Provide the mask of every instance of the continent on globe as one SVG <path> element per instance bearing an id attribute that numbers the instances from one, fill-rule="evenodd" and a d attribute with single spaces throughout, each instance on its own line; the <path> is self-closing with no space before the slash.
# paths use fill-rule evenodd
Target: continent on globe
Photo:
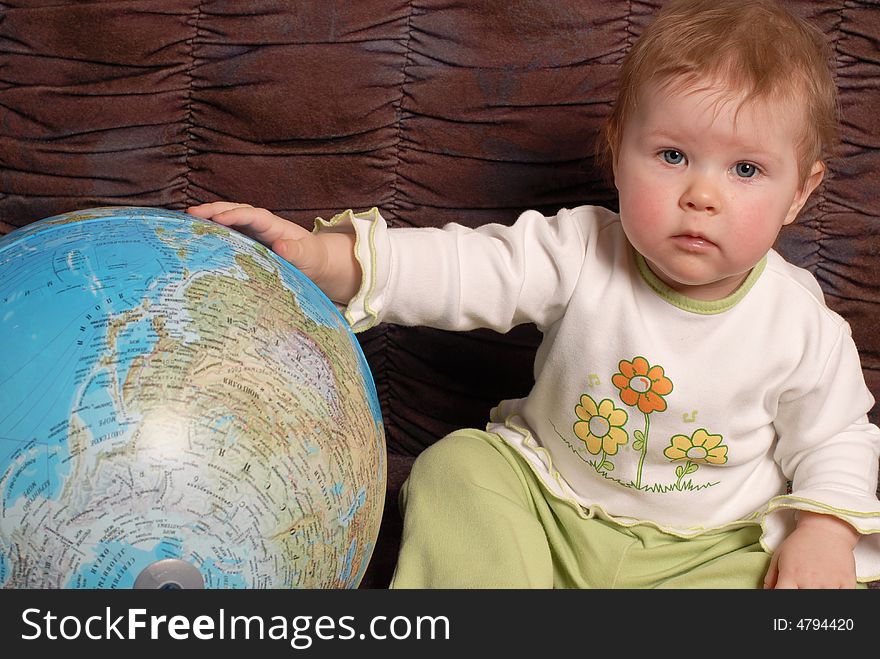
<path id="1" fill-rule="evenodd" d="M 359 344 L 333 303 L 298 270 L 255 241 L 233 230 L 174 211 L 131 206 L 82 210 L 37 221 L 0 238 L 0 332 L 4 338 L 4 356 L 0 363 L 0 588 L 130 588 L 150 566 L 183 562 L 196 568 L 207 588 L 350 588 L 358 585 L 373 553 L 384 504 L 386 473 L 384 428 L 372 376 Z M 156 587 L 188 587 L 172 581 Z"/>

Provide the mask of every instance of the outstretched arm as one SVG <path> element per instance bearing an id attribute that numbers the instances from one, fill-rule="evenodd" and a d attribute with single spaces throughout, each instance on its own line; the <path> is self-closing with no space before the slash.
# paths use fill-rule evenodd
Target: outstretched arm
<path id="1" fill-rule="evenodd" d="M 362 277 L 361 270 L 354 253 L 354 235 L 338 233 L 313 234 L 297 224 L 273 214 L 268 210 L 243 204 L 220 201 L 187 208 L 187 212 L 197 217 L 210 220 L 224 226 L 232 227 L 250 236 L 269 247 L 277 254 L 295 266 L 314 282 L 331 300 L 346 305 L 359 289 Z"/>

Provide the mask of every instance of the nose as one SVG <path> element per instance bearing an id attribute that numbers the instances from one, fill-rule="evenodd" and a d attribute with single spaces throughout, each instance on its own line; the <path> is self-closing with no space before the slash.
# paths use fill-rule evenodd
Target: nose
<path id="1" fill-rule="evenodd" d="M 695 172 L 689 179 L 679 201 L 679 206 L 684 210 L 703 212 L 715 215 L 720 209 L 720 196 L 717 188 L 712 182 L 709 176 Z"/>

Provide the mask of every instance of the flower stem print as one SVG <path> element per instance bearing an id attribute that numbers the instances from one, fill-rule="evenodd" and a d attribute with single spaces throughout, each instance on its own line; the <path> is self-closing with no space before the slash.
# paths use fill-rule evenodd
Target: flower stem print
<path id="1" fill-rule="evenodd" d="M 575 408 L 575 413 L 578 419 L 574 424 L 573 431 L 576 436 L 583 441 L 588 451 L 593 455 L 597 455 L 601 452 L 602 456 L 595 466 L 597 471 L 610 471 L 614 469 L 613 463 L 607 460 L 607 456 L 616 454 L 619 446 L 625 444 L 628 440 L 628 436 L 623 427 L 629 418 L 625 410 L 616 408 L 610 399 L 604 399 L 597 405 L 590 395 L 582 394 L 579 404 Z"/>
<path id="2" fill-rule="evenodd" d="M 681 481 L 683 477 L 697 471 L 699 463 L 722 464 L 727 462 L 728 447 L 722 444 L 723 439 L 721 435 L 710 434 L 705 428 L 699 428 L 690 437 L 683 435 L 675 435 L 670 439 L 670 444 L 664 451 L 664 455 L 671 461 L 685 460 L 685 465 L 678 465 L 675 472 L 677 477 L 676 488 L 682 489 Z"/>
<path id="3" fill-rule="evenodd" d="M 635 483 L 636 488 L 641 488 L 642 472 L 647 451 L 650 422 L 650 413 L 666 411 L 667 405 L 664 397 L 673 391 L 673 384 L 664 374 L 664 367 L 657 365 L 651 366 L 645 357 L 637 356 L 631 361 L 623 360 L 619 362 L 618 372 L 612 378 L 612 382 L 619 390 L 619 394 L 623 403 L 632 407 L 637 407 L 645 416 L 645 432 L 636 431 L 632 434 L 636 438 L 632 445 L 633 449 L 641 451 Z"/>
<path id="4" fill-rule="evenodd" d="M 676 467 L 676 474 L 677 478 L 675 488 L 680 490 L 682 486 L 681 485 L 681 479 L 686 475 L 693 473 L 697 470 L 699 465 L 688 460 L 684 466 L 680 465 Z"/>
<path id="5" fill-rule="evenodd" d="M 644 432 L 637 430 L 633 433 L 636 439 L 632 445 L 633 449 L 641 452 L 638 465 L 636 482 L 636 488 L 641 487 L 641 478 L 643 467 L 647 452 L 647 441 L 650 425 L 650 414 L 645 414 L 645 427 Z"/>

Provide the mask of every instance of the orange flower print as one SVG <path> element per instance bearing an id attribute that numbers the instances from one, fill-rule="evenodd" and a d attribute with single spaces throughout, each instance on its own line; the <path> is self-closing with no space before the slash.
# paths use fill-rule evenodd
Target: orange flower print
<path id="1" fill-rule="evenodd" d="M 636 406 L 645 414 L 664 411 L 667 406 L 664 396 L 668 395 L 673 389 L 673 384 L 664 374 L 663 367 L 658 365 L 652 367 L 644 357 L 638 356 L 631 361 L 623 360 L 619 361 L 619 372 L 612 376 L 612 382 L 620 391 L 620 399 L 629 406 Z"/>

